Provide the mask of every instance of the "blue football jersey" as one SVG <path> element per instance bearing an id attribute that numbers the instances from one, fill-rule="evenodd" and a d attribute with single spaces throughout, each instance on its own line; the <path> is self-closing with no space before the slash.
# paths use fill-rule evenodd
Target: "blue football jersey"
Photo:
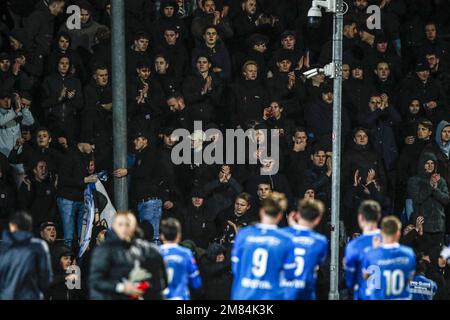
<path id="1" fill-rule="evenodd" d="M 345 251 L 344 266 L 346 284 L 348 288 L 354 288 L 354 300 L 367 300 L 368 298 L 365 293 L 366 289 L 366 282 L 362 275 L 362 263 L 364 256 L 364 250 L 371 248 L 375 237 L 381 238 L 380 230 L 378 229 L 371 232 L 368 232 L 350 241 L 347 246 Z"/>
<path id="2" fill-rule="evenodd" d="M 413 280 L 410 284 L 410 289 L 412 296 L 412 300 L 432 300 L 437 291 L 437 284 L 433 281 L 425 277 L 424 275 L 419 274 L 415 275 Z"/>
<path id="3" fill-rule="evenodd" d="M 396 243 L 394 244 L 382 244 L 378 247 L 367 250 L 363 261 L 363 272 L 370 275 L 367 281 L 366 293 L 369 300 L 410 300 L 412 297 L 409 287 L 409 283 L 413 278 L 415 271 L 415 255 L 412 249 Z"/>
<path id="4" fill-rule="evenodd" d="M 284 299 L 284 293 L 280 285 L 282 272 L 288 281 L 293 279 L 296 266 L 294 252 L 294 245 L 291 236 L 277 227 L 272 225 L 259 224 L 247 227 L 241 229 L 236 236 L 232 251 L 232 269 L 234 276 L 231 298 L 234 300 L 279 300 Z"/>
<path id="5" fill-rule="evenodd" d="M 299 226 L 289 227 L 282 229 L 291 235 L 294 243 L 294 251 L 296 266 L 294 274 L 295 278 L 292 280 L 283 279 L 281 285 L 284 289 L 285 293 L 285 298 L 289 300 L 316 300 L 316 286 L 317 270 L 319 266 L 324 264 L 328 253 L 328 241 L 324 236 L 310 229 Z"/>
<path id="6" fill-rule="evenodd" d="M 166 299 L 177 300 L 187 300 L 190 298 L 189 291 L 189 287 L 196 289 L 201 287 L 202 283 L 196 262 L 190 250 L 186 248 L 182 247 L 177 244 L 164 244 L 160 246 L 160 251 L 166 265 L 168 280 L 168 286 L 164 292 Z"/>

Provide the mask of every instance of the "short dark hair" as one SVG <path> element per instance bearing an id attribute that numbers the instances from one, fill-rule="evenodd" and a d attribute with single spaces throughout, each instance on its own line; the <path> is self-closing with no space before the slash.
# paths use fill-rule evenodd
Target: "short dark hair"
<path id="1" fill-rule="evenodd" d="M 97 70 L 105 70 L 109 71 L 109 70 L 108 66 L 102 63 L 97 63 L 99 64 L 95 64 L 93 68 L 93 73 L 95 74 Z"/>
<path id="2" fill-rule="evenodd" d="M 362 132 L 366 133 L 366 135 L 369 135 L 369 133 L 368 129 L 367 129 L 363 127 L 356 127 L 353 131 L 353 136 L 354 138 L 359 131 L 364 131 Z"/>
<path id="3" fill-rule="evenodd" d="M 40 127 L 35 130 L 36 136 L 38 132 L 42 131 L 46 131 L 48 133 L 49 137 L 52 137 L 51 131 L 46 127 Z"/>
<path id="4" fill-rule="evenodd" d="M 68 32 L 63 31 L 59 32 L 56 38 L 59 41 L 60 38 L 62 37 L 67 40 L 68 40 L 70 44 L 72 40 L 70 34 Z"/>
<path id="5" fill-rule="evenodd" d="M 262 201 L 261 209 L 264 211 L 265 215 L 275 218 L 280 214 L 281 210 L 280 206 L 279 206 L 278 202 L 270 198 L 267 198 Z"/>
<path id="6" fill-rule="evenodd" d="M 205 5 L 206 1 L 213 1 L 216 5 L 216 0 L 202 0 L 201 2 L 203 7 Z"/>
<path id="7" fill-rule="evenodd" d="M 178 99 L 176 100 L 184 98 L 182 93 L 178 91 L 170 91 L 166 96 L 166 101 L 173 98 Z"/>
<path id="8" fill-rule="evenodd" d="M 299 202 L 298 209 L 301 218 L 309 222 L 312 222 L 323 215 L 325 210 L 324 204 L 320 201 L 318 200 L 308 199 L 304 199 Z"/>
<path id="9" fill-rule="evenodd" d="M 260 185 L 267 185 L 269 186 L 271 190 L 273 190 L 272 186 L 270 182 L 271 181 L 265 180 L 258 182 L 257 187 L 258 189 Z"/>
<path id="10" fill-rule="evenodd" d="M 423 119 L 418 122 L 418 125 L 421 125 L 431 131 L 433 131 L 433 123 L 429 120 L 427 119 Z"/>
<path id="11" fill-rule="evenodd" d="M 135 42 L 136 41 L 141 39 L 145 39 L 150 40 L 150 38 L 149 34 L 145 31 L 137 31 L 134 37 Z"/>
<path id="12" fill-rule="evenodd" d="M 167 218 L 169 219 L 164 219 L 161 223 L 160 229 L 160 233 L 163 235 L 166 240 L 170 241 L 174 241 L 181 232 L 181 225 L 180 223 L 177 219 L 173 218 Z"/>
<path id="13" fill-rule="evenodd" d="M 294 130 L 294 136 L 295 134 L 295 133 L 300 132 L 305 132 L 305 133 L 308 137 L 308 134 L 306 128 L 304 127 L 298 126 L 300 127 L 296 127 Z"/>
<path id="14" fill-rule="evenodd" d="M 91 15 L 93 11 L 93 9 L 90 3 L 86 1 L 80 1 L 78 4 L 81 10 L 82 9 L 88 11 Z"/>
<path id="15" fill-rule="evenodd" d="M 358 209 L 358 214 L 362 215 L 366 221 L 374 222 L 378 222 L 379 219 L 381 215 L 381 207 L 378 202 L 377 202 L 373 200 L 364 200 L 360 205 Z"/>
<path id="16" fill-rule="evenodd" d="M 20 231 L 27 231 L 31 232 L 33 223 L 32 216 L 27 213 L 28 212 L 22 211 L 18 211 L 10 218 L 9 223 L 12 224 L 16 225 L 17 227 Z"/>
<path id="17" fill-rule="evenodd" d="M 388 216 L 384 218 L 383 219 L 381 223 L 381 229 L 382 233 L 388 236 L 394 236 L 400 229 L 401 231 L 401 223 L 399 219 L 397 217 L 393 216 Z"/>
<path id="18" fill-rule="evenodd" d="M 390 66 L 389 62 L 383 59 L 379 59 L 381 60 L 378 60 L 376 64 L 376 69 L 380 63 L 383 63 L 388 65 L 388 66 L 390 70 Z"/>
<path id="19" fill-rule="evenodd" d="M 205 34 L 207 30 L 212 28 L 216 30 L 217 34 L 219 32 L 218 28 L 214 25 L 208 25 L 204 27 L 203 30 L 202 35 L 204 35 Z"/>

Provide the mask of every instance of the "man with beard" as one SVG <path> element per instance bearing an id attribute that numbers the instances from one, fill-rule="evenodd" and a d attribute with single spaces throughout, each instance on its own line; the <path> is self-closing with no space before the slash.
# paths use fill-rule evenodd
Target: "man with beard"
<path id="1" fill-rule="evenodd" d="M 196 41 L 202 42 L 203 32 L 207 26 L 212 25 L 216 27 L 219 34 L 220 38 L 224 40 L 233 36 L 233 31 L 230 23 L 227 17 L 222 15 L 220 11 L 216 10 L 216 0 L 201 0 L 202 5 L 197 13 L 193 19 L 191 27 L 191 31 Z"/>

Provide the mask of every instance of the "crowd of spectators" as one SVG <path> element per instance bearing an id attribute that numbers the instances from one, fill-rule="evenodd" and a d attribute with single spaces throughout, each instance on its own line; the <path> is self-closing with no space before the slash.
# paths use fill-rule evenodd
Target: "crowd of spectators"
<path id="1" fill-rule="evenodd" d="M 326 212 L 317 230 L 330 237 L 333 83 L 321 73 L 307 80 L 302 73 L 332 62 L 332 15 L 325 12 L 319 27 L 308 26 L 307 12 L 311 5 L 311 0 L 125 0 L 126 78 L 128 137 L 128 167 L 113 167 L 111 59 L 111 0 L 6 0 L 0 5 L 0 230 L 7 230 L 10 217 L 18 210 L 26 210 L 33 218 L 33 232 L 50 244 L 55 275 L 59 274 L 49 293 L 49 299 L 86 299 L 86 293 L 66 292 L 63 285 L 64 273 L 77 251 L 84 212 L 84 190 L 87 184 L 97 182 L 97 172 L 105 170 L 111 176 L 104 186 L 113 199 L 113 177 L 129 180 L 129 205 L 139 221 L 139 236 L 160 245 L 159 226 L 161 219 L 173 217 L 181 222 L 184 245 L 192 250 L 205 280 L 202 298 L 228 298 L 231 275 L 228 251 L 239 228 L 257 221 L 261 201 L 270 197 L 279 199 L 286 214 L 295 208 L 299 199 L 314 198 L 325 202 Z M 358 235 L 357 209 L 362 201 L 372 199 L 380 204 L 384 215 L 396 214 L 404 223 L 403 242 L 416 250 L 430 266 L 429 270 L 439 287 L 437 299 L 449 299 L 449 266 L 438 256 L 450 235 L 450 94 L 450 0 L 348 0 L 343 29 L 343 66 L 341 203 L 342 237 L 341 246 Z M 247 164 L 174 164 L 170 153 L 179 141 L 171 132 L 180 128 L 190 130 L 193 156 L 218 139 L 194 130 L 194 121 L 202 121 L 203 129 L 254 129 L 256 134 L 249 139 L 258 145 L 277 134 L 279 142 L 279 172 L 265 176 L 260 172 L 275 164 L 265 160 L 266 149 L 247 156 Z M 369 29 L 367 7 L 374 4 L 381 8 L 381 29 Z M 91 249 L 104 240 L 107 227 L 96 222 L 91 242 Z M 72 3 L 80 7 L 80 28 L 74 28 L 67 22 L 74 19 L 65 11 Z M 319 272 L 319 298 L 326 298 L 328 270 Z M 8 235 L 8 242 L 21 240 Z"/>

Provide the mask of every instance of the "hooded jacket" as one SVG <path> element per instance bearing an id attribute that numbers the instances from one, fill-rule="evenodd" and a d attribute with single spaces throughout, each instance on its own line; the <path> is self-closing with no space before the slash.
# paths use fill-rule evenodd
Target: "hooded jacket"
<path id="1" fill-rule="evenodd" d="M 21 131 L 20 124 L 30 126 L 34 124 L 34 119 L 32 114 L 29 108 L 24 108 L 20 111 L 16 112 L 13 107 L 8 109 L 0 108 L 0 152 L 4 154 L 7 158 L 13 148 L 16 144 L 17 139 L 21 137 Z"/>
<path id="2" fill-rule="evenodd" d="M 49 286 L 53 278 L 53 274 L 48 246 L 44 240 L 34 238 L 30 232 L 23 231 L 19 231 L 12 233 L 8 231 L 3 231 L 3 242 L 0 248 L 0 300 L 37 300 L 43 298 L 43 293 Z"/>
<path id="3" fill-rule="evenodd" d="M 445 206 L 450 202 L 450 198 L 446 181 L 441 178 L 438 183 L 436 188 L 431 187 L 430 182 L 431 174 L 426 172 L 424 168 L 426 162 L 432 160 L 435 164 L 435 173 L 438 169 L 438 165 L 436 168 L 437 159 L 435 155 L 431 153 L 424 153 L 419 160 L 418 169 L 418 174 L 408 180 L 408 192 L 409 196 L 413 201 L 414 214 L 413 221 L 420 215 L 424 217 L 424 232 L 430 233 L 445 232 Z"/>
<path id="4" fill-rule="evenodd" d="M 439 172 L 443 178 L 444 178 L 448 185 L 450 181 L 450 160 L 449 153 L 445 150 L 450 150 L 450 142 L 445 145 L 442 143 L 441 136 L 442 131 L 445 127 L 450 126 L 450 122 L 445 121 L 443 120 L 437 125 L 434 144 L 428 146 L 423 150 L 422 155 L 426 153 L 433 153 L 437 159 L 437 163 L 439 170 Z"/>
<path id="5" fill-rule="evenodd" d="M 231 291 L 232 276 L 231 271 L 231 262 L 226 249 L 223 245 L 216 243 L 212 243 L 208 246 L 207 253 L 207 258 L 203 265 L 203 273 L 204 281 L 203 286 L 205 294 L 205 298 L 208 299 L 218 300 L 229 299 Z M 225 260 L 222 262 L 216 262 L 216 257 L 221 253 L 225 254 Z"/>

